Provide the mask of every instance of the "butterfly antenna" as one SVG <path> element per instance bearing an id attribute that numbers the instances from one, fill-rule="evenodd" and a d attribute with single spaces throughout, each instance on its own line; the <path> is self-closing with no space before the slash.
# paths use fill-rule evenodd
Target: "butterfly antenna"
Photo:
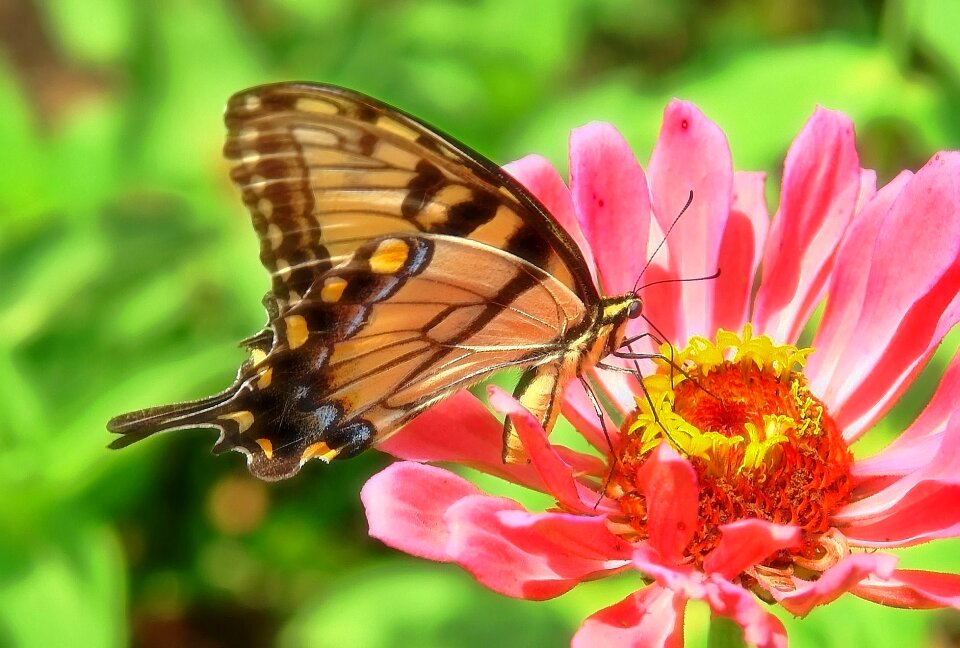
<path id="1" fill-rule="evenodd" d="M 653 286 L 662 284 L 692 282 L 718 279 L 717 278 L 721 275 L 721 269 L 718 267 L 715 272 L 705 276 L 689 278 L 675 278 L 658 280 L 643 285 L 636 288 L 635 292 Z"/>
<path id="2" fill-rule="evenodd" d="M 639 274 L 632 292 L 636 293 L 639 289 L 638 287 L 640 280 L 654 259 L 666 242 L 667 239 L 679 220 L 691 205 L 694 197 L 694 192 L 690 190 L 686 203 L 674 219 L 659 243 L 649 258 Z"/>

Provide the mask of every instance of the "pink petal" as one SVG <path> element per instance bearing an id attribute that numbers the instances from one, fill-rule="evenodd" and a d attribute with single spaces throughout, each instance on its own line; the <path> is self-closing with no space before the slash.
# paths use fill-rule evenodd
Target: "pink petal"
<path id="1" fill-rule="evenodd" d="M 573 131 L 570 138 L 570 185 L 577 216 L 590 245 L 597 253 L 596 260 L 601 281 L 605 294 L 623 294 L 631 291 L 645 263 L 650 214 L 650 202 L 645 175 L 625 140 L 612 125 L 600 122 L 592 122 Z"/>
<path id="2" fill-rule="evenodd" d="M 942 436 L 939 450 L 929 457 L 926 465 L 869 496 L 847 505 L 834 515 L 835 524 L 843 526 L 844 534 L 853 541 L 864 546 L 905 546 L 940 537 L 954 537 L 960 530 L 960 412 L 951 417 Z"/>
<path id="3" fill-rule="evenodd" d="M 851 474 L 856 480 L 859 489 L 867 494 L 871 494 L 898 478 L 921 469 L 938 450 L 942 442 L 942 434 L 910 440 L 887 448 L 872 457 L 856 461 L 851 470 Z"/>
<path id="4" fill-rule="evenodd" d="M 659 554 L 665 563 L 679 563 L 683 557 L 683 552 L 697 530 L 697 503 L 699 492 L 696 474 L 691 464 L 665 443 L 661 443 L 639 470 L 637 482 L 647 501 L 647 528 L 649 535 L 649 543 Z"/>
<path id="5" fill-rule="evenodd" d="M 670 270 L 675 278 L 693 278 L 712 274 L 717 268 L 721 243 L 732 200 L 733 174 L 729 145 L 723 132 L 691 103 L 674 100 L 665 109 L 662 128 L 650 161 L 649 172 L 654 214 L 662 230 L 666 231 L 683 209 L 692 190 L 693 202 L 667 237 Z M 664 318 L 665 323 L 674 320 L 681 323 L 670 340 L 682 346 L 690 335 L 715 330 L 712 319 L 715 286 L 710 282 L 691 282 L 679 285 L 683 298 L 677 304 L 682 310 L 680 315 Z M 660 323 L 659 314 L 654 320 Z"/>
<path id="6" fill-rule="evenodd" d="M 737 172 L 734 177 L 733 203 L 723 236 L 718 259 L 718 267 L 722 274 L 715 280 L 714 326 L 731 330 L 740 330 L 747 320 L 755 273 L 759 263 L 762 249 L 769 226 L 769 220 L 764 193 L 765 173 Z"/>
<path id="7" fill-rule="evenodd" d="M 407 425 L 399 432 L 377 445 L 379 449 L 401 459 L 423 462 L 450 462 L 465 465 L 542 492 L 547 492 L 547 488 L 534 468 L 528 464 L 517 465 L 504 463 L 502 459 L 503 424 L 496 419 L 482 403 L 468 392 L 462 391 L 430 408 Z"/>
<path id="8" fill-rule="evenodd" d="M 655 585 L 651 586 L 632 594 L 617 604 L 601 610 L 586 619 L 572 640 L 572 648 L 589 648 L 617 646 L 639 648 L 683 648 L 683 627 L 681 621 L 686 601 L 669 591 Z"/>
<path id="9" fill-rule="evenodd" d="M 593 500 L 588 503 L 581 494 L 581 488 L 573 477 L 573 471 L 550 444 L 544 431 L 535 417 L 514 399 L 501 389 L 492 385 L 488 389 L 490 405 L 497 410 L 511 417 L 525 449 L 529 455 L 533 465 L 551 494 L 568 510 L 586 513 L 594 513 L 598 494 L 593 493 Z"/>
<path id="10" fill-rule="evenodd" d="M 811 379 L 811 389 L 832 406 L 835 392 L 848 376 L 849 357 L 859 353 L 857 325 L 866 299 L 866 287 L 869 269 L 874 260 L 873 254 L 877 237 L 891 207 L 914 174 L 904 171 L 886 185 L 863 209 L 852 223 L 837 253 L 835 269 L 831 278 L 826 309 L 813 344 L 816 351 L 810 358 L 805 372 Z"/>
<path id="11" fill-rule="evenodd" d="M 954 357 L 944 373 L 937 390 L 923 411 L 909 428 L 892 442 L 889 446 L 875 456 L 857 461 L 853 467 L 853 475 L 862 478 L 874 476 L 904 475 L 926 466 L 942 444 L 941 436 L 960 399 L 960 355 Z"/>
<path id="12" fill-rule="evenodd" d="M 875 171 L 870 169 L 861 169 L 860 189 L 855 210 L 855 214 L 859 214 L 862 209 L 874 198 L 877 193 L 877 176 Z"/>
<path id="13" fill-rule="evenodd" d="M 445 512 L 455 503 L 466 497 L 478 495 L 480 491 L 471 483 L 444 469 L 411 462 L 399 462 L 389 466 L 369 479 L 363 487 L 360 496 L 365 508 L 370 535 L 390 546 L 410 554 L 431 560 L 445 562 L 451 560 L 447 552 L 449 529 L 444 519 Z"/>
<path id="14" fill-rule="evenodd" d="M 871 343 L 857 345 L 860 353 L 844 367 L 848 377 L 845 383 L 830 399 L 831 413 L 849 441 L 873 423 L 905 389 L 922 367 L 944 335 L 960 316 L 960 153 L 949 152 L 936 155 L 906 186 L 892 207 L 879 232 L 866 289 L 867 298 L 857 324 L 857 338 Z"/>
<path id="15" fill-rule="evenodd" d="M 525 528 L 517 523 L 516 516 L 526 514 L 519 505 L 511 500 L 480 495 L 462 499 L 449 508 L 443 520 L 449 530 L 448 555 L 469 572 L 482 584 L 504 595 L 533 600 L 542 600 L 560 595 L 584 580 L 596 578 L 623 570 L 629 564 L 622 560 L 601 560 L 573 555 L 557 548 L 572 544 L 568 542 L 551 543 L 549 538 L 540 537 L 535 526 Z"/>
<path id="16" fill-rule="evenodd" d="M 772 223 L 763 259 L 763 275 L 754 310 L 754 322 L 758 332 L 770 335 L 776 342 L 794 342 L 823 294 L 832 265 L 836 248 L 854 212 L 861 185 L 861 173 L 855 148 L 853 127 L 848 117 L 819 107 L 791 146 L 785 161 L 780 207 Z"/>
<path id="17" fill-rule="evenodd" d="M 596 283 L 596 271 L 592 251 L 579 224 L 570 192 L 560 176 L 549 161 L 539 155 L 529 155 L 503 166 L 503 169 L 527 188 L 544 206 L 547 210 L 572 238 L 579 248 Z"/>
<path id="18" fill-rule="evenodd" d="M 650 225 L 650 200 L 646 177 L 626 142 L 612 125 L 600 122 L 592 122 L 570 133 L 570 186 L 580 224 L 595 252 L 603 293 L 610 295 L 623 294 L 634 290 L 647 260 Z M 643 332 L 642 319 L 627 322 L 627 336 Z M 623 365 L 618 359 L 606 358 L 607 362 Z"/>
<path id="19" fill-rule="evenodd" d="M 714 613 L 734 619 L 744 629 L 744 638 L 748 643 L 766 647 L 786 648 L 786 632 L 778 619 L 764 610 L 752 593 L 722 577 L 718 572 L 708 575 L 694 569 L 689 565 L 665 565 L 650 547 L 641 544 L 636 547 L 633 556 L 634 567 L 655 579 L 657 584 L 675 593 L 675 597 L 685 600 L 705 600 L 710 606 Z"/>
<path id="20" fill-rule="evenodd" d="M 737 622 L 743 630 L 745 643 L 763 648 L 787 648 L 787 634 L 781 621 L 764 609 L 752 593 L 739 586 L 718 577 L 712 577 L 706 589 L 706 599 L 715 615 L 725 616 Z"/>
<path id="21" fill-rule="evenodd" d="M 514 514 L 505 511 L 499 516 L 504 528 L 511 530 L 505 536 L 517 539 L 515 543 L 530 551 L 535 551 L 545 555 L 556 554 L 601 561 L 617 560 L 630 561 L 635 546 L 609 531 L 607 517 L 551 512 L 533 514 L 525 512 Z"/>
<path id="22" fill-rule="evenodd" d="M 587 476 L 605 479 L 609 473 L 609 470 L 606 462 L 595 455 L 582 453 L 562 445 L 552 444 L 553 448 L 562 461 L 570 468 L 572 474 L 578 476 Z"/>
<path id="23" fill-rule="evenodd" d="M 945 484 L 934 481 L 923 481 L 911 487 L 907 493 L 893 504 L 886 515 L 871 522 L 852 522 L 843 527 L 844 533 L 853 544 L 866 547 L 902 547 L 915 545 L 936 539 L 960 537 L 960 483 Z"/>
<path id="24" fill-rule="evenodd" d="M 915 609 L 927 609 L 947 607 L 960 608 L 960 575 L 912 570 L 896 570 L 891 578 L 884 580 L 873 578 L 868 578 L 852 589 L 852 593 L 867 600 L 891 607 Z"/>
<path id="25" fill-rule="evenodd" d="M 664 559 L 658 551 L 649 543 L 639 543 L 635 545 L 632 557 L 633 566 L 648 578 L 653 580 L 660 585 L 671 590 L 687 599 L 702 599 L 706 597 L 706 590 L 707 576 L 694 568 L 691 564 L 678 564 L 674 561 Z"/>
<path id="26" fill-rule="evenodd" d="M 810 582 L 794 579 L 798 589 L 791 592 L 781 592 L 775 589 L 772 593 L 785 609 L 797 616 L 804 616 L 817 606 L 831 602 L 855 586 L 868 576 L 874 575 L 884 579 L 888 578 L 893 574 L 897 561 L 894 555 L 876 553 L 878 554 L 853 554 L 845 557 L 833 567 L 824 572 L 818 580 Z"/>
<path id="27" fill-rule="evenodd" d="M 765 243 L 770 227 L 770 216 L 766 200 L 765 189 L 766 173 L 738 171 L 734 175 L 734 191 L 732 201 L 731 212 L 740 213 L 747 217 L 752 226 L 755 246 L 753 250 L 751 268 L 755 272 L 762 258 Z"/>
<path id="28" fill-rule="evenodd" d="M 715 572 L 727 579 L 731 580 L 745 570 L 761 562 L 776 552 L 797 546 L 800 539 L 800 528 L 776 524 L 756 519 L 746 519 L 721 526 L 721 539 L 718 545 L 704 560 L 704 570 L 708 573 Z"/>

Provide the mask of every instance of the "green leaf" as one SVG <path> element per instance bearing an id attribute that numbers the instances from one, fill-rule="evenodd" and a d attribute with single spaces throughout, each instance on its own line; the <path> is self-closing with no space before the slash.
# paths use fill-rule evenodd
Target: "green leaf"
<path id="1" fill-rule="evenodd" d="M 41 538 L 25 551 L 25 562 L 14 565 L 8 561 L 0 562 L 0 644 L 14 646 L 96 646 L 106 648 L 125 645 L 124 565 L 120 557 L 121 551 L 114 536 L 103 527 L 86 525 L 75 529 L 69 537 L 60 537 L 56 543 Z"/>
<path id="2" fill-rule="evenodd" d="M 482 648 L 494 645 L 501 648 L 567 644 L 571 635 L 570 624 L 558 615 L 554 605 L 509 599 L 486 590 L 458 568 L 408 560 L 396 560 L 349 574 L 334 588 L 303 607 L 284 630 L 279 644 L 284 647 L 305 646 L 322 647 L 361 646 L 368 648 L 398 648 L 415 645 L 421 648 L 443 648 L 451 645 Z"/>

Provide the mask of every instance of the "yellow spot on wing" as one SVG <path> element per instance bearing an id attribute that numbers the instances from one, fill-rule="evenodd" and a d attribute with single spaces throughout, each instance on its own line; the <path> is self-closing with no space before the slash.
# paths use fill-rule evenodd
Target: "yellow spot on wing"
<path id="1" fill-rule="evenodd" d="M 329 303 L 336 303 L 341 297 L 343 292 L 347 285 L 347 281 L 341 277 L 327 277 L 324 281 L 320 296 L 322 301 Z"/>
<path id="2" fill-rule="evenodd" d="M 335 133 L 327 131 L 321 130 L 312 127 L 310 128 L 294 128 L 293 133 L 296 139 L 305 144 L 329 147 L 338 145 L 339 139 Z"/>
<path id="3" fill-rule="evenodd" d="M 257 203 L 257 209 L 265 218 L 270 219 L 272 215 L 273 210 L 273 206 L 272 202 L 264 198 L 260 198 Z"/>
<path id="4" fill-rule="evenodd" d="M 271 223 L 268 227 L 266 233 L 266 238 L 270 243 L 272 251 L 279 248 L 283 241 L 284 235 L 282 229 L 275 223 Z M 266 202 L 268 201 L 262 200 L 259 202 Z"/>
<path id="5" fill-rule="evenodd" d="M 256 174 L 251 175 L 247 183 L 247 187 L 258 194 L 262 194 L 263 190 L 264 184 L 266 180 L 263 176 Z"/>
<path id="6" fill-rule="evenodd" d="M 286 325 L 286 337 L 288 345 L 290 349 L 295 349 L 303 345 L 309 336 L 309 332 L 305 318 L 300 315 L 292 315 L 284 318 Z"/>
<path id="7" fill-rule="evenodd" d="M 338 113 L 338 107 L 334 104 L 320 99 L 302 98 L 297 100 L 296 105 L 296 109 L 300 111 L 329 115 L 334 115 Z"/>
<path id="8" fill-rule="evenodd" d="M 259 349 L 251 349 L 251 360 L 254 366 L 258 365 L 266 358 L 266 354 L 263 350 Z"/>
<path id="9" fill-rule="evenodd" d="M 252 413 L 246 410 L 242 411 L 233 412 L 219 416 L 218 418 L 224 420 L 232 420 L 236 422 L 239 429 L 239 433 L 244 433 L 254 423 L 254 417 Z"/>
<path id="10" fill-rule="evenodd" d="M 261 373 L 259 378 L 257 384 L 258 389 L 265 389 L 269 387 L 272 381 L 272 374 L 273 370 L 272 367 L 268 367 Z"/>
<path id="11" fill-rule="evenodd" d="M 302 454 L 301 461 L 304 462 L 314 457 L 318 457 L 322 460 L 328 463 L 339 454 L 339 450 L 330 448 L 325 442 L 317 442 L 307 447 Z"/>
<path id="12" fill-rule="evenodd" d="M 382 139 L 375 148 L 372 157 L 377 160 L 399 169 L 414 170 L 422 158 L 414 153 L 404 150 Z"/>
<path id="13" fill-rule="evenodd" d="M 432 202 L 448 206 L 451 206 L 471 200 L 473 196 L 472 190 L 464 185 L 456 184 L 449 184 L 436 193 L 432 198 Z"/>
<path id="14" fill-rule="evenodd" d="M 398 271 L 405 263 L 409 254 L 409 248 L 406 242 L 399 239 L 384 239 L 377 247 L 369 261 L 370 267 L 373 272 L 379 274 L 392 274 Z"/>
<path id="15" fill-rule="evenodd" d="M 416 132 L 404 125 L 386 116 L 380 116 L 375 124 L 380 128 L 410 141 L 416 140 L 417 136 Z"/>
<path id="16" fill-rule="evenodd" d="M 259 438 L 255 441 L 262 449 L 267 458 L 268 459 L 272 459 L 273 450 L 272 443 L 269 439 L 265 438 Z"/>

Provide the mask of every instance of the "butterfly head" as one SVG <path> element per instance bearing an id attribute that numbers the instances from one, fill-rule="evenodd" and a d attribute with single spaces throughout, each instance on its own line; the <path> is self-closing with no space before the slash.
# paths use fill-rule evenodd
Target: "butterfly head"
<path id="1" fill-rule="evenodd" d="M 643 300 L 635 293 L 630 292 L 619 296 L 603 298 L 600 305 L 600 327 L 608 327 L 609 333 L 607 337 L 606 354 L 611 353 L 619 349 L 626 335 L 626 331 L 629 320 L 641 317 L 643 310 Z"/>

